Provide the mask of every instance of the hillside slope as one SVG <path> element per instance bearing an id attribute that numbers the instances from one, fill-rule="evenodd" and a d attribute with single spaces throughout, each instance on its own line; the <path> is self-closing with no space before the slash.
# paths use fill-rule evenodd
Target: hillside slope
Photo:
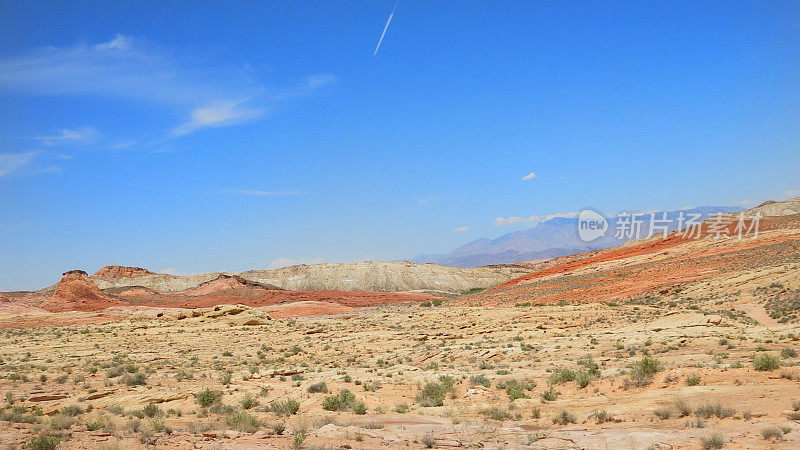
<path id="1" fill-rule="evenodd" d="M 763 217 L 760 222 L 758 236 L 739 239 L 735 231 L 735 219 L 726 229 L 728 236 L 715 236 L 707 220 L 700 231 L 702 238 L 696 239 L 674 232 L 665 239 L 655 238 L 616 247 L 528 265 L 535 271 L 481 293 L 461 297 L 457 303 L 473 305 L 522 304 L 542 304 L 562 302 L 643 301 L 658 297 L 671 296 L 677 299 L 691 291 L 693 298 L 706 300 L 725 296 L 725 301 L 740 301 L 745 303 L 756 300 L 755 289 L 768 280 L 784 284 L 792 290 L 800 287 L 800 214 Z M 775 212 L 785 211 L 786 206 L 774 203 Z M 751 215 L 765 210 L 760 206 L 746 213 Z"/>
<path id="2" fill-rule="evenodd" d="M 253 270 L 234 274 L 248 281 L 276 287 L 284 290 L 301 291 L 323 290 L 396 292 L 403 291 L 431 291 L 445 293 L 461 293 L 473 288 L 488 288 L 529 272 L 527 268 L 516 266 L 493 266 L 468 269 L 444 267 L 432 264 L 417 264 L 404 261 L 397 262 L 368 261 L 348 264 L 331 264 L 299 265 L 273 270 Z M 222 273 L 208 273 L 191 276 L 179 276 L 164 274 L 157 274 L 131 277 L 93 278 L 100 289 L 106 289 L 139 286 L 165 293 L 185 291 L 218 278 Z"/>

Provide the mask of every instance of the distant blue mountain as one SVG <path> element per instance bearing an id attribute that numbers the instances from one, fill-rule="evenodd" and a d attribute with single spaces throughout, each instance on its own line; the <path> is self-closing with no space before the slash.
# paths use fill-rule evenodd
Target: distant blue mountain
<path id="1" fill-rule="evenodd" d="M 631 239 L 641 239 L 651 236 L 651 215 L 646 212 L 636 218 L 639 224 L 639 233 L 634 234 L 626 233 L 618 238 L 616 234 L 621 221 L 630 220 L 619 216 L 606 218 L 609 225 L 606 235 L 588 243 L 580 239 L 578 232 L 578 218 L 556 217 L 537 224 L 530 229 L 508 233 L 494 239 L 482 238 L 468 243 L 446 254 L 419 255 L 410 261 L 419 263 L 432 263 L 453 267 L 473 267 L 496 264 L 503 264 L 541 259 L 546 259 L 617 246 Z M 702 220 L 721 212 L 739 212 L 742 208 L 721 206 L 705 206 L 686 210 L 666 212 L 666 218 L 662 212 L 655 212 L 655 232 L 662 232 L 658 225 L 668 225 L 667 230 L 672 231 L 678 228 L 680 216 L 697 220 Z M 659 222 L 665 218 L 666 222 Z"/>

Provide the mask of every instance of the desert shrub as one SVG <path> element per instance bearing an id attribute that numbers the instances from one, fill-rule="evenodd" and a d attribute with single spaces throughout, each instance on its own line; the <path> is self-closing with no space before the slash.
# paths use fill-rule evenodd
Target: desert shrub
<path id="1" fill-rule="evenodd" d="M 222 391 L 211 390 L 207 388 L 196 394 L 196 398 L 198 403 L 201 407 L 208 407 L 220 401 L 222 396 Z"/>
<path id="2" fill-rule="evenodd" d="M 75 419 L 71 415 L 59 412 L 50 419 L 50 428 L 57 430 L 64 430 L 68 429 L 75 423 Z"/>
<path id="3" fill-rule="evenodd" d="M 146 384 L 146 376 L 143 372 L 138 372 L 131 375 L 126 375 L 123 379 L 124 383 L 129 386 L 133 386 L 144 385 Z"/>
<path id="4" fill-rule="evenodd" d="M 701 378 L 699 375 L 695 374 L 691 374 L 686 377 L 686 385 L 689 386 L 696 386 L 700 384 L 701 382 Z"/>
<path id="5" fill-rule="evenodd" d="M 783 348 L 781 352 L 781 357 L 784 358 L 793 358 L 797 357 L 797 352 L 795 349 L 791 348 Z"/>
<path id="6" fill-rule="evenodd" d="M 548 390 L 545 391 L 540 394 L 541 398 L 545 401 L 555 401 L 561 393 L 557 391 L 551 386 Z"/>
<path id="7" fill-rule="evenodd" d="M 669 408 L 664 407 L 666 408 L 661 408 L 657 409 L 654 411 L 654 415 L 658 418 L 662 420 L 666 420 L 670 418 L 672 414 L 672 410 Z"/>
<path id="8" fill-rule="evenodd" d="M 723 448 L 725 444 L 724 437 L 719 434 L 715 433 L 709 436 L 701 438 L 701 445 L 704 450 L 717 449 Z"/>
<path id="9" fill-rule="evenodd" d="M 435 439 L 431 433 L 427 433 L 420 439 L 420 443 L 426 448 L 432 448 L 436 447 L 436 443 Z"/>
<path id="10" fill-rule="evenodd" d="M 471 385 L 480 385 L 488 388 L 489 387 L 491 386 L 491 382 L 486 376 L 482 375 L 475 375 L 477 376 L 472 376 L 469 381 Z"/>
<path id="11" fill-rule="evenodd" d="M 762 437 L 766 440 L 779 440 L 783 438 L 784 433 L 780 428 L 776 427 L 769 427 L 762 429 L 760 433 Z"/>
<path id="12" fill-rule="evenodd" d="M 416 399 L 421 406 L 443 406 L 444 397 L 449 393 L 454 393 L 455 391 L 453 378 L 448 376 L 440 376 L 438 382 L 428 382 L 424 387 Z"/>
<path id="13" fill-rule="evenodd" d="M 293 433 L 293 448 L 298 449 L 303 448 L 307 435 L 308 430 L 304 427 L 300 427 L 295 429 Z"/>
<path id="14" fill-rule="evenodd" d="M 553 420 L 554 424 L 564 425 L 573 424 L 577 422 L 577 420 L 575 416 L 565 410 L 561 410 L 563 411 L 557 415 Z"/>
<path id="15" fill-rule="evenodd" d="M 511 418 L 512 416 L 510 412 L 504 409 L 495 406 L 490 408 L 482 410 L 481 414 L 493 420 L 501 421 L 506 420 Z"/>
<path id="16" fill-rule="evenodd" d="M 26 443 L 25 448 L 35 450 L 54 450 L 62 440 L 68 439 L 68 436 L 49 433 L 44 433 L 33 438 Z"/>
<path id="17" fill-rule="evenodd" d="M 124 368 L 121 366 L 111 366 L 113 367 L 109 367 L 106 371 L 106 376 L 109 378 L 113 378 L 121 376 L 124 372 Z"/>
<path id="18" fill-rule="evenodd" d="M 679 417 L 685 417 L 691 415 L 692 409 L 683 399 L 679 399 L 675 401 L 674 405 Z"/>
<path id="19" fill-rule="evenodd" d="M 606 422 L 610 422 L 614 420 L 611 414 L 604 410 L 594 410 L 591 414 L 595 419 L 598 424 L 601 424 Z"/>
<path id="20" fill-rule="evenodd" d="M 537 420 L 540 419 L 541 415 L 541 409 L 537 407 L 532 409 L 531 416 L 532 418 Z"/>
<path id="21" fill-rule="evenodd" d="M 507 380 L 497 383 L 498 389 L 505 389 L 511 401 L 522 398 L 529 398 L 531 397 L 524 392 L 531 390 L 537 386 L 535 382 L 527 380 L 520 381 L 515 379 Z"/>
<path id="22" fill-rule="evenodd" d="M 753 359 L 753 364 L 754 368 L 758 371 L 771 371 L 775 370 L 779 368 L 780 364 L 779 360 L 775 357 L 767 354 L 762 354 Z"/>
<path id="23" fill-rule="evenodd" d="M 363 389 L 368 392 L 372 392 L 376 391 L 382 387 L 382 383 L 379 381 L 373 381 L 369 382 L 363 382 L 362 385 Z"/>
<path id="24" fill-rule="evenodd" d="M 575 380 L 576 375 L 575 371 L 571 369 L 561 368 L 552 373 L 548 381 L 548 383 L 552 385 L 566 383 Z"/>
<path id="25" fill-rule="evenodd" d="M 356 401 L 355 395 L 346 389 L 340 392 L 339 394 L 326 397 L 323 401 L 322 406 L 324 410 L 331 411 L 337 411 L 352 408 Z"/>
<path id="26" fill-rule="evenodd" d="M 646 376 L 651 376 L 658 372 L 661 367 L 661 363 L 655 358 L 649 356 L 645 356 L 640 360 L 636 362 L 631 365 L 631 369 L 632 375 L 636 374 Z"/>
<path id="27" fill-rule="evenodd" d="M 584 388 L 588 386 L 595 377 L 588 371 L 581 370 L 577 372 L 576 377 L 576 382 L 579 388 Z"/>
<path id="28" fill-rule="evenodd" d="M 360 402 L 356 402 L 353 406 L 353 412 L 358 415 L 362 415 L 366 414 L 367 410 L 367 408 L 364 402 L 358 401 Z"/>
<path id="29" fill-rule="evenodd" d="M 258 400 L 250 394 L 246 394 L 242 399 L 240 402 L 240 406 L 244 409 L 250 409 L 258 405 Z"/>
<path id="30" fill-rule="evenodd" d="M 652 381 L 653 375 L 660 370 L 660 361 L 650 356 L 644 356 L 641 360 L 637 361 L 629 366 L 631 370 L 628 378 L 625 379 L 623 383 L 623 389 L 627 389 L 631 387 L 641 387 L 649 385 Z"/>
<path id="31" fill-rule="evenodd" d="M 432 306 L 432 302 L 428 301 L 425 301 L 419 304 L 421 305 L 419 306 L 424 307 L 430 307 Z"/>
<path id="32" fill-rule="evenodd" d="M 158 406 L 152 403 L 148 403 L 143 409 L 143 413 L 148 417 L 154 417 L 159 411 L 159 410 Z"/>
<path id="33" fill-rule="evenodd" d="M 288 416 L 296 414 L 299 410 L 299 403 L 292 399 L 287 399 L 283 401 L 276 401 L 270 404 L 268 410 L 280 416 Z"/>
<path id="34" fill-rule="evenodd" d="M 404 403 L 395 406 L 394 411 L 398 413 L 403 414 L 408 413 L 409 409 L 408 405 Z"/>
<path id="35" fill-rule="evenodd" d="M 257 418 L 245 412 L 236 412 L 227 419 L 227 425 L 239 431 L 250 433 L 254 433 L 260 429 L 261 425 Z"/>
<path id="36" fill-rule="evenodd" d="M 721 419 L 733 416 L 735 414 L 735 410 L 732 408 L 724 407 L 721 403 L 717 402 L 717 403 L 703 405 L 699 407 L 695 410 L 695 415 L 704 419 L 707 419 L 713 416 L 715 416 Z"/>
<path id="37" fill-rule="evenodd" d="M 306 388 L 309 393 L 327 393 L 328 391 L 327 385 L 325 381 L 321 382 L 315 383 Z"/>
<path id="38" fill-rule="evenodd" d="M 587 356 L 578 360 L 577 364 L 586 368 L 589 374 L 596 378 L 600 377 L 601 373 L 599 367 L 595 361 L 593 360 L 591 356 Z"/>

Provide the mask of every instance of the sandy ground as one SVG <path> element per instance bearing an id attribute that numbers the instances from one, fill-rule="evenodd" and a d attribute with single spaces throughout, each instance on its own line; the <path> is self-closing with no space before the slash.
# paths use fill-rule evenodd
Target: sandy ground
<path id="1" fill-rule="evenodd" d="M 800 398 L 798 358 L 791 350 L 800 347 L 797 324 L 757 324 L 745 317 L 726 317 L 712 312 L 717 306 L 710 300 L 694 309 L 634 305 L 589 305 L 491 308 L 405 305 L 358 309 L 335 315 L 266 320 L 263 325 L 237 326 L 223 320 L 228 316 L 175 318 L 181 310 L 140 308 L 105 311 L 117 319 L 103 324 L 7 328 L 0 337 L 3 392 L 8 392 L 2 416 L 9 424 L 0 431 L 0 443 L 20 446 L 41 433 L 64 434 L 63 448 L 134 447 L 153 443 L 162 448 L 212 448 L 291 447 L 305 429 L 304 446 L 357 448 L 478 446 L 496 448 L 699 448 L 702 439 L 718 433 L 730 448 L 771 448 L 760 432 L 771 427 L 784 427 L 780 448 L 800 447 L 800 431 L 792 403 Z M 659 361 L 659 368 L 643 386 L 630 386 L 631 367 L 648 355 Z M 428 382 L 437 382 L 440 376 L 452 377 L 452 389 L 443 394 L 440 407 L 419 396 Z M 325 411 L 323 401 L 347 388 L 365 408 L 362 415 L 352 404 L 339 411 Z M 552 378 L 559 369 L 587 371 L 589 356 L 599 370 L 581 388 L 575 380 Z M 782 367 L 764 371 L 754 370 L 753 359 L 762 354 L 778 357 Z M 218 404 L 203 408 L 195 395 L 206 388 L 222 393 Z M 291 398 L 299 403 L 295 414 L 281 415 L 271 405 Z M 707 416 L 701 406 L 718 404 L 723 417 Z M 309 392 L 309 387 L 324 381 L 326 392 Z M 516 392 L 503 384 L 515 379 L 522 387 Z M 560 394 L 546 401 L 541 395 L 551 388 Z M 553 423 L 562 413 L 575 423 Z M 688 415 L 681 417 L 677 402 L 685 402 Z M 249 428 L 236 421 L 252 416 Z M 99 313 L 70 313 L 76 319 Z M 689 376 L 699 376 L 696 386 L 686 382 Z M 153 418 L 142 412 L 150 403 Z M 256 308 L 251 314 L 267 313 L 266 308 Z"/>

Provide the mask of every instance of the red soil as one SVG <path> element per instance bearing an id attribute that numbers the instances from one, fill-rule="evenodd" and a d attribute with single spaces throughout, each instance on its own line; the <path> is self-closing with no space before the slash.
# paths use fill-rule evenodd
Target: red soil
<path id="1" fill-rule="evenodd" d="M 636 244 L 561 258 L 540 266 L 541 270 L 510 281 L 492 289 L 455 301 L 461 304 L 479 304 L 485 306 L 507 303 L 527 303 L 544 304 L 561 302 L 598 302 L 640 298 L 647 295 L 666 294 L 680 291 L 683 284 L 711 278 L 744 269 L 772 265 L 795 258 L 800 252 L 800 234 L 762 234 L 771 230 L 800 228 L 800 216 L 762 218 L 759 239 L 723 240 L 718 244 L 688 251 L 664 251 L 694 241 L 675 233 L 664 239 L 656 239 Z M 639 260 L 633 257 L 643 255 L 660 255 L 657 259 Z M 595 269 L 590 271 L 580 270 L 585 268 Z M 613 261 L 621 263 L 606 264 Z M 704 241 L 713 244 L 713 240 Z"/>
<path id="2" fill-rule="evenodd" d="M 571 272 L 577 269 L 604 262 L 620 260 L 642 255 L 653 254 L 693 240 L 692 235 L 686 236 L 679 232 L 673 232 L 665 239 L 655 239 L 625 247 L 617 247 L 606 250 L 585 253 L 586 257 L 578 259 L 570 258 L 566 263 L 554 266 L 513 279 L 492 289 L 499 289 L 512 286 L 531 280 L 550 275 Z M 782 228 L 787 219 L 783 217 L 766 217 L 761 219 L 759 229 L 761 233 L 772 229 Z M 710 234 L 707 222 L 703 222 L 698 232 L 703 238 L 709 238 Z M 726 226 L 726 230 L 729 235 L 735 235 L 736 222 Z"/>

